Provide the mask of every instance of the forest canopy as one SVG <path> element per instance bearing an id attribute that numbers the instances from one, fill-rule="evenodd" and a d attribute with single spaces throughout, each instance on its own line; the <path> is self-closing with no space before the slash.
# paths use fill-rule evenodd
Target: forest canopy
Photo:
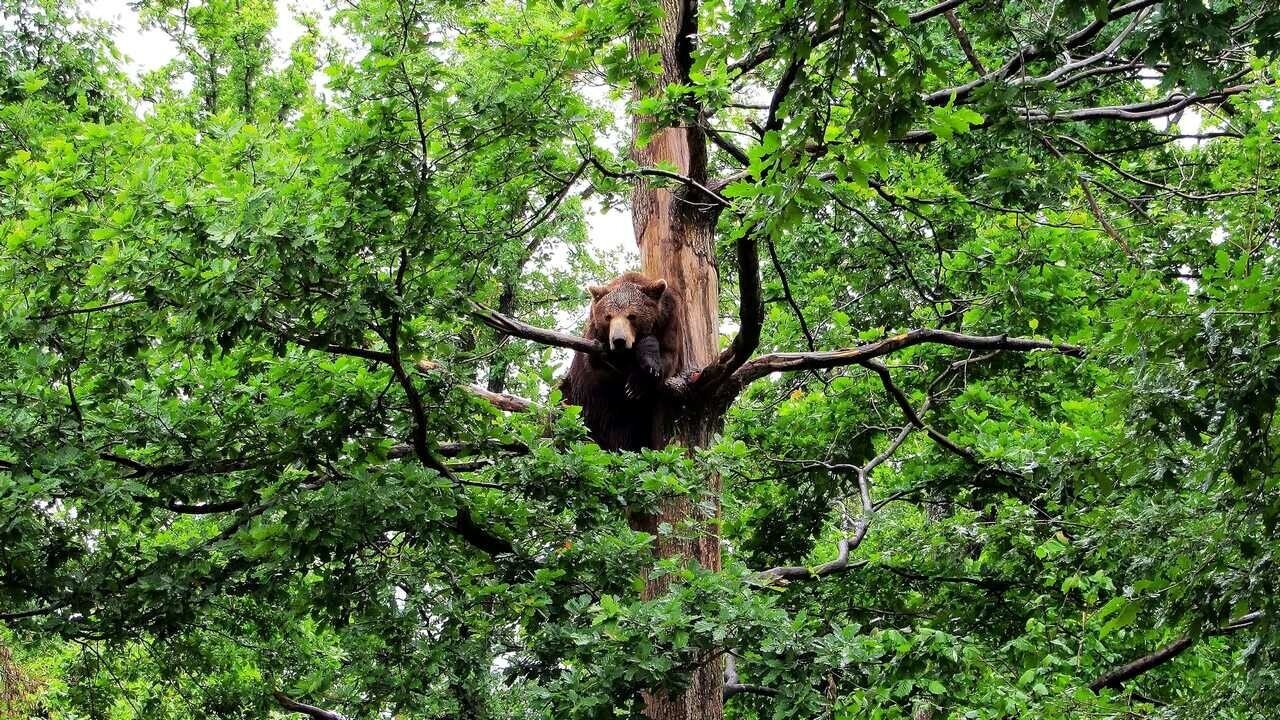
<path id="1" fill-rule="evenodd" d="M 70 0 L 0 1 L 0 718 L 884 718 L 1271 718 L 1280 704 L 1280 430 L 1274 426 L 1280 389 L 1280 9 L 1270 0 L 853 0 L 341 1 L 300 12 L 274 0 L 136 0 L 127 9 L 173 47 L 167 63 L 138 75 L 112 28 Z M 630 269 L 667 279 L 685 314 L 684 372 L 661 384 L 655 448 L 623 453 L 597 446 L 557 385 L 572 352 L 604 352 L 580 335 L 594 286 Z"/>

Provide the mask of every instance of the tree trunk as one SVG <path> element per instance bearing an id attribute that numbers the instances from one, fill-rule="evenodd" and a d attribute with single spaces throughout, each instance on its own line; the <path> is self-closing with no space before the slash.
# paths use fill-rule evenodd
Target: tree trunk
<path id="1" fill-rule="evenodd" d="M 718 348 L 718 281 L 714 242 L 715 212 L 689 188 L 658 189 L 640 180 L 632 193 L 633 224 L 644 274 L 665 279 L 681 301 L 683 337 L 681 355 L 683 368 L 704 368 L 716 359 Z M 655 552 L 659 558 L 682 557 L 709 569 L 720 569 L 721 561 L 716 518 L 695 518 L 696 508 L 686 499 L 667 501 L 656 516 L 637 518 L 637 527 L 655 535 Z M 722 668 L 718 654 L 708 654 L 691 673 L 688 690 L 676 696 L 654 693 L 646 694 L 646 715 L 654 720 L 720 720 L 722 716 Z M 687 83 L 693 34 L 696 30 L 697 0 L 663 0 L 662 35 L 655 43 L 638 39 L 632 44 L 635 52 L 658 52 L 662 58 L 663 75 L 653 87 L 657 91 L 671 83 Z M 644 148 L 633 142 L 632 155 L 640 166 L 670 165 L 704 186 L 707 173 L 706 139 L 701 129 L 695 124 L 660 130 Z M 654 422 L 654 445 L 660 447 L 675 443 L 691 449 L 706 446 L 719 428 L 720 417 L 692 408 L 678 408 L 669 404 L 660 407 Z M 643 595 L 654 598 L 668 591 L 667 579 L 650 580 Z M 719 478 L 708 478 L 710 493 L 719 496 Z M 675 532 L 664 536 L 658 533 L 658 526 L 668 524 Z M 688 521 L 697 520 L 697 532 L 688 532 Z M 637 129 L 644 119 L 635 118 Z"/>

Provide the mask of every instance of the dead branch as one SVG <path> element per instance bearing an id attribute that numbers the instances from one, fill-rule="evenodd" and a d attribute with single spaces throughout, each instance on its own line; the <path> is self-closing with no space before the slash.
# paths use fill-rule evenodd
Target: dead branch
<path id="1" fill-rule="evenodd" d="M 472 302 L 473 315 L 485 324 L 504 334 L 551 346 L 562 347 L 592 355 L 603 355 L 606 349 L 599 342 L 576 335 L 536 327 Z"/>
<path id="2" fill-rule="evenodd" d="M 279 691 L 274 691 L 272 695 L 282 708 L 294 712 L 306 715 L 317 720 L 346 720 L 345 716 L 333 711 L 327 710 L 295 700 Z"/>
<path id="3" fill-rule="evenodd" d="M 1105 688 L 1118 688 L 1135 677 L 1172 660 L 1196 643 L 1199 638 L 1185 635 L 1151 653 L 1105 673 L 1089 684 L 1089 688 L 1096 693 Z M 1264 612 L 1254 611 L 1233 620 L 1223 626 L 1206 631 L 1202 636 L 1219 636 L 1229 634 L 1253 625 L 1264 617 Z"/>

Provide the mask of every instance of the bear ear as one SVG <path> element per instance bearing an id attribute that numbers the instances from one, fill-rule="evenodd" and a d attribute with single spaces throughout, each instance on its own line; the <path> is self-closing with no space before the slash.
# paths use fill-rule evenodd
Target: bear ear
<path id="1" fill-rule="evenodd" d="M 605 286 L 592 285 L 587 287 L 594 300 L 598 300 L 608 294 L 608 288 Z"/>
<path id="2" fill-rule="evenodd" d="M 653 299 L 659 299 L 667 289 L 667 281 L 664 279 L 658 279 L 643 288 L 644 292 Z"/>

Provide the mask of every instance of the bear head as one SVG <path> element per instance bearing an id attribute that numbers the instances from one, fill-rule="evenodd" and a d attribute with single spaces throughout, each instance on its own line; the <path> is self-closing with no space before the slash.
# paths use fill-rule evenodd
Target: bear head
<path id="1" fill-rule="evenodd" d="M 661 300 L 668 287 L 665 279 L 651 280 L 625 277 L 606 286 L 592 286 L 588 288 L 594 298 L 591 308 L 591 334 L 611 351 L 631 350 L 639 337 L 653 335 L 661 330 L 662 314 Z"/>

